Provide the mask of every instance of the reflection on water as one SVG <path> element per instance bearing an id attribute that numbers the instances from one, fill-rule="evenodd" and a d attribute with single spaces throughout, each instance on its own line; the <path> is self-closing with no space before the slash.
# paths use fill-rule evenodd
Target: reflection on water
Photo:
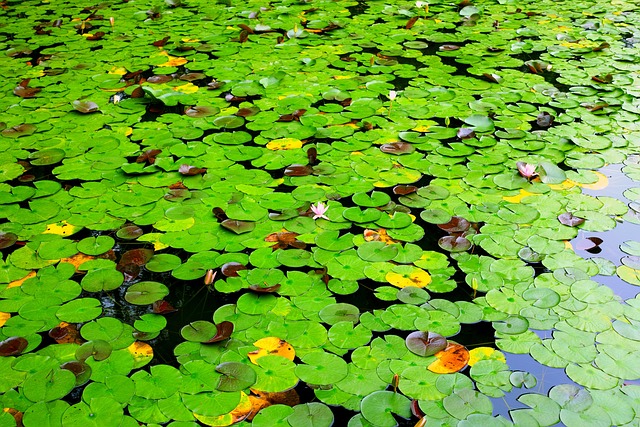
<path id="1" fill-rule="evenodd" d="M 493 399 L 494 413 L 507 417 L 509 410 L 528 407 L 517 400 L 520 395 L 532 392 L 547 395 L 550 389 L 555 385 L 573 383 L 568 377 L 563 369 L 547 367 L 539 363 L 528 354 L 515 354 L 505 353 L 509 367 L 514 371 L 520 370 L 529 372 L 537 378 L 537 385 L 531 389 L 515 388 L 502 398 Z M 622 221 L 612 230 L 601 232 L 580 231 L 578 235 L 572 242 L 574 249 L 578 245 L 574 242 L 591 237 L 598 237 L 603 241 L 599 246 L 601 250 L 597 253 L 592 253 L 586 250 L 576 249 L 576 253 L 584 258 L 600 257 L 611 261 L 617 266 L 621 265 L 621 258 L 628 255 L 621 251 L 620 246 L 623 242 L 630 240 L 640 240 L 640 225 Z M 627 204 L 631 201 L 624 197 L 623 192 L 630 188 L 638 187 L 637 183 L 621 172 L 622 165 L 608 165 L 599 171 L 606 175 L 609 181 L 606 188 L 599 190 L 583 189 L 583 193 L 593 196 L 606 196 L 615 198 Z M 597 275 L 591 279 L 611 288 L 615 294 L 623 300 L 634 298 L 640 292 L 640 288 L 625 282 L 616 275 L 609 276 Z M 553 331 L 534 331 L 542 339 L 551 338 Z M 639 381 L 628 381 L 627 383 L 639 384 Z"/>

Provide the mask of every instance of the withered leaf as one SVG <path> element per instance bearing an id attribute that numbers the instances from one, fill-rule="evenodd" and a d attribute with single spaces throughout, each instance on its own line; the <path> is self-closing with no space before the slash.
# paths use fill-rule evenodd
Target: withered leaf
<path id="1" fill-rule="evenodd" d="M 188 176 L 192 176 L 206 173 L 207 169 L 205 168 L 200 168 L 193 166 L 182 164 L 179 168 L 179 170 L 178 170 L 180 174 Z"/>

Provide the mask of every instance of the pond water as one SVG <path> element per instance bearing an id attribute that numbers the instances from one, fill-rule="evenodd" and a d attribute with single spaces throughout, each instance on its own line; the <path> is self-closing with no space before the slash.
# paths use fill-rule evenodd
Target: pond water
<path id="1" fill-rule="evenodd" d="M 108 0 L 97 5 L 66 1 L 0 2 L 0 73 L 0 325 L 0 427 L 9 426 L 314 426 L 383 427 L 404 426 L 640 426 L 640 303 L 637 297 L 640 284 L 640 192 L 639 13 L 633 1 L 593 0 L 586 9 L 565 1 L 489 0 L 465 1 L 250 1 L 167 0 L 148 3 Z"/>

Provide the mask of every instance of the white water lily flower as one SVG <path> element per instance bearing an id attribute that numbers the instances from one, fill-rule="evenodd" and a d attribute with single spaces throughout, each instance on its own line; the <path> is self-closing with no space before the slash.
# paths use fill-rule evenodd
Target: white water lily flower
<path id="1" fill-rule="evenodd" d="M 392 101 L 397 97 L 398 94 L 397 91 L 393 90 L 389 91 L 388 99 Z"/>

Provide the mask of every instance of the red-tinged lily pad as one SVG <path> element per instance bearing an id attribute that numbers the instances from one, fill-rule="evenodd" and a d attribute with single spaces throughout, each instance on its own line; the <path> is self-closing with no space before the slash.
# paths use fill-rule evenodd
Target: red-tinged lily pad
<path id="1" fill-rule="evenodd" d="M 493 83 L 499 83 L 502 81 L 502 77 L 497 74 L 493 73 L 483 73 L 483 77 L 486 78 L 484 79 Z"/>
<path id="2" fill-rule="evenodd" d="M 164 300 L 158 300 L 160 301 L 155 301 L 152 306 L 152 309 L 153 313 L 160 314 L 166 314 L 178 311 L 173 306 L 166 301 Z"/>
<path id="3" fill-rule="evenodd" d="M 547 112 L 540 112 L 537 117 L 536 122 L 539 127 L 546 128 L 550 127 L 552 125 L 555 118 L 554 116 Z"/>
<path id="4" fill-rule="evenodd" d="M 213 343 L 221 341 L 226 339 L 230 337 L 234 330 L 234 326 L 232 322 L 224 321 L 216 324 L 216 334 L 211 338 L 204 343 Z"/>
<path id="5" fill-rule="evenodd" d="M 185 81 L 189 81 L 189 82 L 206 79 L 204 78 L 208 77 L 203 73 L 191 72 L 193 73 L 187 73 L 180 75 L 179 79 Z"/>
<path id="6" fill-rule="evenodd" d="M 397 195 L 407 195 L 416 192 L 418 189 L 418 187 L 411 185 L 398 185 L 394 187 L 393 188 L 393 193 Z"/>
<path id="7" fill-rule="evenodd" d="M 424 357 L 433 355 L 440 351 L 445 349 L 447 345 L 447 339 L 441 335 L 432 332 L 420 331 L 416 331 L 411 333 L 406 337 L 405 342 L 408 349 L 413 353 Z"/>
<path id="8" fill-rule="evenodd" d="M 206 173 L 208 169 L 204 168 L 201 168 L 185 164 L 181 164 L 179 168 L 178 172 L 183 175 L 188 176 L 200 175 Z"/>
<path id="9" fill-rule="evenodd" d="M 467 231 L 470 227 L 470 222 L 464 218 L 457 216 L 453 216 L 449 222 L 442 224 L 436 225 L 441 229 L 449 233 L 461 233 Z"/>
<path id="10" fill-rule="evenodd" d="M 158 149 L 150 149 L 146 150 L 140 155 L 136 158 L 136 163 L 145 163 L 154 164 L 156 159 L 156 156 L 162 152 L 162 150 Z"/>
<path id="11" fill-rule="evenodd" d="M 238 271 L 245 270 L 248 268 L 244 265 L 240 263 L 236 262 L 228 262 L 221 266 L 221 271 L 224 276 L 229 277 L 238 277 Z"/>
<path id="12" fill-rule="evenodd" d="M 43 89 L 39 88 L 28 87 L 28 80 L 30 79 L 26 79 L 27 83 L 23 87 L 22 83 L 14 89 L 13 93 L 17 96 L 18 96 L 22 98 L 33 98 Z"/>
<path id="13" fill-rule="evenodd" d="M 216 107 L 198 106 L 186 107 L 184 114 L 190 117 L 197 118 L 205 117 L 213 115 L 218 114 L 220 110 Z"/>
<path id="14" fill-rule="evenodd" d="M 158 84 L 166 83 L 174 79 L 171 76 L 167 75 L 153 75 L 155 76 L 150 76 L 146 81 L 147 83 Z"/>
<path id="15" fill-rule="evenodd" d="M 472 245 L 470 241 L 467 238 L 459 236 L 444 236 L 438 240 L 438 244 L 441 248 L 450 252 L 462 252 L 466 251 L 470 249 Z"/>
<path id="16" fill-rule="evenodd" d="M 257 376 L 255 370 L 246 364 L 238 362 L 224 362 L 215 367 L 216 371 L 222 374 L 217 385 L 217 390 L 227 392 L 240 391 L 252 386 L 256 382 Z"/>
<path id="17" fill-rule="evenodd" d="M 252 291 L 259 293 L 272 293 L 277 292 L 281 287 L 280 283 L 272 286 L 270 286 L 250 285 L 249 288 Z"/>
<path id="18" fill-rule="evenodd" d="M 313 171 L 313 167 L 306 165 L 294 164 L 287 167 L 284 172 L 284 175 L 296 177 L 312 175 Z"/>
<path id="19" fill-rule="evenodd" d="M 117 266 L 125 266 L 131 264 L 138 266 L 143 266 L 148 263 L 154 254 L 154 250 L 143 248 L 139 248 L 137 249 L 133 249 L 126 252 L 122 255 L 120 260 Z"/>
<path id="20" fill-rule="evenodd" d="M 0 343 L 0 356 L 13 356 L 21 354 L 28 346 L 28 342 L 25 338 L 21 337 L 10 337 Z"/>
<path id="21" fill-rule="evenodd" d="M 442 51 L 446 52 L 449 51 L 455 51 L 460 49 L 460 46 L 455 45 L 451 44 L 444 44 L 439 47 L 439 50 Z"/>
<path id="22" fill-rule="evenodd" d="M 392 154 L 407 154 L 411 153 L 415 151 L 415 147 L 411 143 L 405 142 L 395 142 L 391 143 L 380 145 L 380 150 L 385 153 Z"/>
<path id="23" fill-rule="evenodd" d="M 585 222 L 584 218 L 577 217 L 572 214 L 573 213 L 567 212 L 562 214 L 557 217 L 560 223 L 561 223 L 568 226 L 573 227 L 577 226 Z"/>
<path id="24" fill-rule="evenodd" d="M 597 248 L 599 253 L 599 247 L 603 242 L 602 238 L 596 237 L 588 237 L 586 238 L 578 240 L 574 242 L 576 250 L 583 250 L 587 251 L 592 252 Z"/>
<path id="25" fill-rule="evenodd" d="M 76 386 L 82 385 L 89 381 L 92 371 L 91 367 L 87 364 L 80 361 L 75 360 L 73 361 L 66 362 L 59 366 L 62 369 L 68 370 L 74 374 L 76 378 Z"/>
<path id="26" fill-rule="evenodd" d="M 120 228 L 116 233 L 117 237 L 124 240 L 132 240 L 136 239 L 141 236 L 145 232 L 139 226 L 135 225 L 129 225 Z"/>
<path id="27" fill-rule="evenodd" d="M 255 107 L 251 107 L 241 108 L 237 111 L 236 111 L 235 115 L 241 117 L 250 117 L 255 115 L 260 112 L 260 108 L 253 106 Z"/>
<path id="28" fill-rule="evenodd" d="M 36 131 L 37 127 L 32 124 L 23 123 L 6 129 L 2 130 L 1 134 L 6 137 L 15 138 L 22 136 L 26 136 L 31 135 Z"/>
<path id="29" fill-rule="evenodd" d="M 255 222 L 226 219 L 226 220 L 222 221 L 221 225 L 225 228 L 237 234 L 241 234 L 251 232 L 255 227 Z"/>
<path id="30" fill-rule="evenodd" d="M 86 40 L 93 41 L 101 40 L 106 34 L 106 33 L 102 31 L 98 31 L 86 37 Z"/>
<path id="31" fill-rule="evenodd" d="M 226 339 L 230 337 L 234 328 L 234 324 L 228 321 L 223 321 L 218 324 L 214 324 L 207 321 L 195 321 L 185 326 L 181 330 L 181 334 L 184 339 L 191 342 L 210 343 L 218 342 Z"/>
<path id="32" fill-rule="evenodd" d="M 456 134 L 457 138 L 461 139 L 462 140 L 475 138 L 476 136 L 474 129 L 468 128 L 460 128 Z"/>
<path id="33" fill-rule="evenodd" d="M 125 294 L 125 300 L 131 304 L 140 305 L 145 305 L 154 303 L 154 302 L 162 299 L 169 294 L 169 289 L 161 283 L 152 281 L 143 281 L 131 285 L 127 290 Z"/>
<path id="34" fill-rule="evenodd" d="M 17 242 L 18 236 L 15 234 L 10 232 L 4 233 L 6 232 L 0 232 L 0 249 L 3 249 L 11 246 Z"/>
<path id="35" fill-rule="evenodd" d="M 75 110 L 81 113 L 86 114 L 93 113 L 99 111 L 99 106 L 95 102 L 87 100 L 75 100 L 72 104 Z"/>

